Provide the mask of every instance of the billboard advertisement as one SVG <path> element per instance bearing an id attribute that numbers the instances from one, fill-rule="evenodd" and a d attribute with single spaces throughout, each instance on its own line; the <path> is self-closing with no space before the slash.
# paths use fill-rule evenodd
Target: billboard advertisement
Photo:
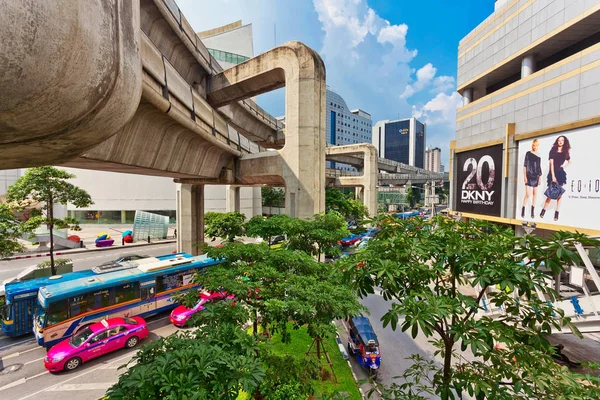
<path id="1" fill-rule="evenodd" d="M 494 146 L 458 153 L 457 158 L 458 177 L 455 202 L 456 206 L 456 211 L 473 213 L 491 216 L 500 216 L 501 207 L 502 163 L 503 147 L 501 144 Z"/>
<path id="2" fill-rule="evenodd" d="M 530 221 L 581 228 L 600 230 L 600 168 L 600 157 L 596 154 L 598 141 L 600 137 L 600 124 L 545 136 L 520 141 L 518 147 L 518 158 L 517 195 L 515 218 Z"/>

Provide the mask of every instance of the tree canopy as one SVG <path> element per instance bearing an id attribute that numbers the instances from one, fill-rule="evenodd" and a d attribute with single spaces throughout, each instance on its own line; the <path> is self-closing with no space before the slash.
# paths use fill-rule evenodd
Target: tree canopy
<path id="1" fill-rule="evenodd" d="M 408 371 L 409 378 L 418 375 L 423 378 L 416 383 L 409 380 L 387 392 L 390 399 L 423 398 L 410 396 L 422 390 L 434 392 L 444 400 L 454 398 L 464 392 L 481 399 L 573 399 L 598 398 L 600 394 L 599 378 L 573 373 L 553 361 L 554 348 L 545 337 L 555 329 L 570 329 L 578 331 L 562 311 L 551 306 L 550 302 L 557 298 L 557 293 L 546 284 L 545 278 L 564 269 L 564 265 L 582 264 L 576 252 L 569 249 L 574 241 L 596 246 L 600 243 L 579 234 L 557 233 L 549 240 L 529 236 L 517 238 L 511 229 L 483 221 L 458 222 L 439 215 L 428 222 L 415 218 L 406 221 L 385 217 L 376 222 L 383 229 L 365 248 L 338 262 L 346 277 L 358 294 L 365 297 L 379 287 L 384 298 L 393 302 L 382 318 L 383 324 L 409 332 L 414 337 L 421 334 L 429 338 L 443 360 L 442 366 L 413 358 L 414 365 Z M 483 309 L 482 298 L 488 297 L 488 307 L 501 307 L 504 312 L 501 318 L 492 318 L 485 315 L 474 318 L 477 311 Z M 474 361 L 459 360 L 457 352 L 469 348 L 475 357 Z M 462 291 L 460 287 L 472 287 L 477 291 L 474 297 Z"/>
<path id="2" fill-rule="evenodd" d="M 61 204 L 66 205 L 70 203 L 77 207 L 86 207 L 93 204 L 91 197 L 86 191 L 67 181 L 76 177 L 67 171 L 50 166 L 43 167 L 29 168 L 8 190 L 7 196 L 9 200 L 22 206 L 29 201 L 42 202 L 42 214 L 33 217 L 28 221 L 30 226 L 43 224 L 48 227 L 50 236 L 50 256 L 52 275 L 56 274 L 56 269 L 54 263 L 54 252 L 53 229 L 65 229 L 80 230 L 77 220 L 69 217 L 63 218 L 55 218 L 53 211 L 54 204 Z"/>
<path id="3" fill-rule="evenodd" d="M 28 221 L 22 222 L 18 221 L 14 213 L 14 209 L 8 204 L 0 203 L 0 259 L 7 257 L 13 254 L 24 250 L 24 246 L 18 241 L 24 234 L 32 231 L 37 226 L 35 221 Z"/>
<path id="4" fill-rule="evenodd" d="M 368 214 L 368 209 L 363 203 L 354 199 L 352 195 L 342 193 L 338 188 L 328 188 L 326 191 L 326 209 L 340 213 L 345 218 L 349 220 L 363 220 Z"/>
<path id="5" fill-rule="evenodd" d="M 233 242 L 236 237 L 244 236 L 244 227 L 245 215 L 238 212 L 227 212 L 223 213 L 217 212 L 208 212 L 204 214 L 205 228 L 205 235 L 214 239 L 218 237 L 229 242 Z"/>

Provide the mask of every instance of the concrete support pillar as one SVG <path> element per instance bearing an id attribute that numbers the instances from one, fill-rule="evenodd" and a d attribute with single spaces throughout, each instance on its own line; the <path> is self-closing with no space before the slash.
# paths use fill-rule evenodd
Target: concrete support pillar
<path id="1" fill-rule="evenodd" d="M 473 101 L 473 88 L 468 88 L 463 91 L 463 106 L 465 106 L 469 104 Z"/>
<path id="2" fill-rule="evenodd" d="M 244 157 L 241 163 L 237 180 L 243 183 L 247 182 L 267 184 L 277 175 L 283 179 L 286 189 L 285 207 L 289 216 L 300 218 L 308 218 L 325 210 L 325 165 L 326 87 L 326 73 L 323 61 L 315 51 L 298 42 L 289 42 L 213 76 L 210 83 L 212 91 L 208 95 L 209 103 L 214 107 L 218 108 L 236 101 L 285 86 L 285 146 L 275 154 L 281 159 L 269 154 L 262 154 L 258 157 Z M 244 170 L 254 162 L 260 165 L 260 169 Z M 266 165 L 269 160 L 273 165 Z M 264 180 L 260 181 L 260 175 Z"/>
<path id="3" fill-rule="evenodd" d="M 522 79 L 534 73 L 536 65 L 535 64 L 535 58 L 533 54 L 531 54 L 526 56 L 522 59 L 521 66 L 521 79 Z"/>
<path id="4" fill-rule="evenodd" d="M 240 212 L 241 207 L 240 206 L 240 186 L 226 185 L 226 212 Z"/>
<path id="5" fill-rule="evenodd" d="M 359 186 L 355 188 L 355 200 L 360 201 L 365 201 L 363 200 L 364 198 L 363 187 Z"/>
<path id="6" fill-rule="evenodd" d="M 125 224 L 127 223 L 126 220 L 126 212 L 125 210 L 121 210 L 121 224 Z"/>
<path id="7" fill-rule="evenodd" d="M 183 184 L 179 184 L 177 190 L 177 251 L 189 253 L 197 256 L 200 252 L 197 243 L 204 243 L 204 185 Z"/>
<path id="8" fill-rule="evenodd" d="M 325 150 L 328 155 L 349 154 L 359 154 L 364 156 L 364 160 L 362 168 L 363 176 L 341 176 L 335 178 L 334 186 L 345 187 L 355 187 L 358 199 L 359 192 L 364 204 L 367 207 L 369 215 L 374 216 L 377 214 L 377 192 L 378 170 L 378 156 L 376 147 L 370 144 L 356 144 L 352 145 L 329 147 Z"/>

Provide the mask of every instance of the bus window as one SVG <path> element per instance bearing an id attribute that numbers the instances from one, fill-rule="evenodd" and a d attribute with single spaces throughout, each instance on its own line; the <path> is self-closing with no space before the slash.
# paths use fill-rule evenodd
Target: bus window
<path id="1" fill-rule="evenodd" d="M 67 319 L 67 299 L 62 299 L 64 300 L 59 300 L 52 302 L 49 306 L 47 317 L 47 325 L 52 325 L 63 321 Z"/>
<path id="2" fill-rule="evenodd" d="M 155 288 L 152 286 L 148 287 L 145 287 L 141 288 L 141 299 L 144 300 L 150 299 L 154 297 L 155 293 Z"/>
<path id="3" fill-rule="evenodd" d="M 140 291 L 139 282 L 134 282 L 114 287 L 115 300 L 115 304 L 118 304 L 136 299 L 136 298 L 140 298 Z"/>
<path id="4" fill-rule="evenodd" d="M 84 294 L 80 296 L 75 296 L 70 298 L 68 304 L 69 302 L 69 316 L 74 317 L 79 315 L 88 311 L 87 304 L 87 298 Z"/>
<path id="5" fill-rule="evenodd" d="M 157 283 L 156 285 L 157 293 L 163 292 L 183 286 L 183 273 L 176 273 L 178 274 L 165 275 L 157 277 Z"/>
<path id="6" fill-rule="evenodd" d="M 110 298 L 111 298 L 110 293 L 110 289 L 104 289 L 93 293 L 87 294 L 86 298 L 87 302 L 87 310 L 90 311 L 100 309 L 111 305 Z"/>

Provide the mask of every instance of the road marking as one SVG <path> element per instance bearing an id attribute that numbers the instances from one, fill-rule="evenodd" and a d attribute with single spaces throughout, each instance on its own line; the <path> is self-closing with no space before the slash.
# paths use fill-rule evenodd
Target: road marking
<path id="1" fill-rule="evenodd" d="M 52 385 L 33 393 L 19 399 L 24 400 L 35 396 L 43 392 L 52 390 L 60 385 L 65 383 L 76 379 L 93 372 L 100 369 L 106 365 L 104 364 L 86 371 L 80 374 L 74 376 L 58 384 Z M 129 352 L 129 353 L 117 359 L 109 361 L 112 363 L 120 361 L 125 359 L 128 357 L 132 357 L 132 353 L 136 352 Z"/>
<path id="2" fill-rule="evenodd" d="M 36 362 L 40 361 L 44 359 L 44 357 L 41 357 L 41 358 L 29 361 L 24 363 L 24 365 L 30 364 Z"/>
<path id="3" fill-rule="evenodd" d="M 5 345 L 7 346 L 0 347 L 0 350 L 4 350 L 2 349 L 13 347 L 20 344 L 30 342 L 35 342 L 35 339 L 28 339 L 23 341 L 22 341 L 10 344 L 11 345 Z"/>
<path id="4" fill-rule="evenodd" d="M 27 382 L 25 378 L 21 378 L 21 379 L 12 382 L 4 386 L 0 387 L 0 392 L 1 392 L 6 389 L 14 387 Z"/>
<path id="5" fill-rule="evenodd" d="M 47 391 L 78 391 L 97 390 L 101 390 L 105 392 L 108 391 L 106 390 L 115 384 L 111 382 L 106 382 L 104 383 L 88 383 L 72 384 L 60 385 Z"/>
<path id="6" fill-rule="evenodd" d="M 45 371 L 41 373 L 39 373 L 30 377 L 24 378 L 27 380 L 31 380 L 44 375 L 50 373 L 49 371 Z"/>

